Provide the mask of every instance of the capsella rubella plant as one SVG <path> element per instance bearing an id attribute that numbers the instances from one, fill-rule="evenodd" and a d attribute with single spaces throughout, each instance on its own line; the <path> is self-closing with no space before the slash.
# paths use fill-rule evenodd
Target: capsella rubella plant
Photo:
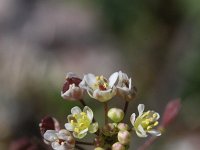
<path id="1" fill-rule="evenodd" d="M 66 79 L 61 92 L 63 99 L 71 101 L 79 101 L 83 106 L 83 108 L 76 106 L 71 109 L 71 113 L 67 117 L 67 121 L 64 126 L 66 128 L 62 129 L 61 128 L 58 121 L 52 117 L 44 117 L 39 125 L 45 143 L 55 150 L 72 150 L 77 149 L 84 150 L 83 145 L 87 145 L 96 150 L 128 150 L 131 140 L 132 133 L 134 133 L 141 138 L 145 138 L 150 135 L 151 135 L 144 144 L 139 147 L 140 150 L 144 150 L 150 146 L 153 142 L 156 139 L 162 134 L 164 130 L 178 114 L 180 107 L 180 102 L 178 99 L 171 102 L 166 107 L 163 118 L 159 126 L 159 121 L 160 115 L 156 111 L 150 110 L 145 111 L 145 104 L 138 104 L 138 114 L 134 113 L 130 116 L 130 122 L 125 122 L 123 121 L 127 111 L 128 105 L 136 96 L 136 87 L 132 84 L 132 79 L 128 77 L 126 73 L 120 71 L 112 74 L 108 79 L 103 76 L 96 76 L 93 74 L 88 74 L 84 75 L 83 79 L 80 78 L 75 74 L 71 72 L 67 74 Z M 105 124 L 101 127 L 95 119 L 93 110 L 87 105 L 83 99 L 86 92 L 91 98 L 96 100 L 103 104 L 105 113 L 104 116 L 105 120 Z M 116 96 L 120 97 L 124 102 L 124 108 L 108 108 L 107 102 Z M 86 137 L 88 133 L 95 135 L 91 142 L 81 141 Z M 110 122 L 107 120 L 110 119 Z"/>

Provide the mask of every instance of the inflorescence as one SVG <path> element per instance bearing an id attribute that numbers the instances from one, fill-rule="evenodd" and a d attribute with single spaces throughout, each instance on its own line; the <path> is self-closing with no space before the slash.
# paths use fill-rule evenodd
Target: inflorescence
<path id="1" fill-rule="evenodd" d="M 132 79 L 128 77 L 128 75 L 120 71 L 112 74 L 108 79 L 103 76 L 96 76 L 93 74 L 88 74 L 84 75 L 83 79 L 80 78 L 75 74 L 71 72 L 67 74 L 66 79 L 61 92 L 61 96 L 66 100 L 75 101 L 80 101 L 83 106 L 83 110 L 77 106 L 76 106 L 71 109 L 71 113 L 67 117 L 67 123 L 65 123 L 65 129 L 61 129 L 59 123 L 55 118 L 51 117 L 44 117 L 39 125 L 45 143 L 51 146 L 55 150 L 65 150 L 84 149 L 81 145 L 86 145 L 93 146 L 95 150 L 128 150 L 131 139 L 131 134 L 135 132 L 137 136 L 142 138 L 146 137 L 150 134 L 156 137 L 161 135 L 162 127 L 157 125 L 159 124 L 158 120 L 160 117 L 159 113 L 152 110 L 144 111 L 145 107 L 144 104 L 138 104 L 138 117 L 134 112 L 130 117 L 130 123 L 123 122 L 128 106 L 129 102 L 135 98 L 137 92 L 136 87 L 132 84 Z M 99 101 L 104 104 L 105 118 L 105 122 L 104 126 L 100 127 L 98 123 L 95 119 L 94 113 L 90 107 L 86 105 L 85 101 L 83 99 L 86 92 L 91 98 Z M 108 108 L 107 102 L 111 100 L 115 96 L 121 97 L 124 101 L 125 104 L 123 109 L 119 108 Z M 88 132 L 95 135 L 94 139 L 90 142 L 80 141 L 82 139 L 86 136 Z M 108 117 L 112 121 L 108 122 Z"/>

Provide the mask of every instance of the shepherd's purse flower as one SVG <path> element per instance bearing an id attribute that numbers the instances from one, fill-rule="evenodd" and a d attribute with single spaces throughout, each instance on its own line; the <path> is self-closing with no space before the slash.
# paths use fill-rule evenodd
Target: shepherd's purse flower
<path id="1" fill-rule="evenodd" d="M 93 111 L 87 106 L 84 107 L 83 111 L 77 106 L 76 106 L 72 108 L 71 111 L 72 114 L 67 116 L 68 120 L 68 123 L 65 124 L 65 128 L 70 131 L 73 131 L 73 134 L 75 138 L 79 138 L 80 139 L 86 136 L 87 132 L 94 133 L 98 130 L 98 122 L 92 123 L 93 117 Z"/>
<path id="2" fill-rule="evenodd" d="M 79 86 L 86 89 L 88 93 L 91 97 L 100 101 L 100 102 L 104 102 L 110 100 L 112 97 L 116 95 L 116 89 L 115 85 L 118 78 L 118 72 L 115 72 L 110 76 L 108 80 L 103 76 L 96 76 L 93 74 L 86 74 L 83 79 Z"/>
<path id="3" fill-rule="evenodd" d="M 74 150 L 75 145 L 75 141 L 70 132 L 64 129 L 63 129 L 59 131 L 51 130 L 47 130 L 44 134 L 44 136 L 43 134 L 45 140 L 49 142 L 54 150 Z"/>
<path id="4" fill-rule="evenodd" d="M 149 133 L 155 136 L 160 136 L 161 134 L 161 132 L 155 129 L 152 129 L 158 125 L 158 121 L 157 121 L 160 117 L 160 116 L 157 112 L 153 111 L 151 111 L 143 112 L 145 107 L 144 104 L 139 104 L 138 107 L 139 116 L 136 119 L 136 114 L 134 113 L 131 115 L 130 120 L 133 126 L 134 126 L 134 130 L 135 130 L 137 135 L 140 137 L 147 137 L 147 133 Z"/>

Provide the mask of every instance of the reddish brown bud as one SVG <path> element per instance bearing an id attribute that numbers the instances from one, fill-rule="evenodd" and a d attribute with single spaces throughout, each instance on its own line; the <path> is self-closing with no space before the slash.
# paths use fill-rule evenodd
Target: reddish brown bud
<path id="1" fill-rule="evenodd" d="M 83 81 L 79 78 L 75 77 L 70 77 L 72 78 L 67 78 L 66 81 L 63 86 L 62 91 L 64 93 L 69 90 L 69 86 L 72 84 L 75 84 L 76 87 L 78 87 L 80 82 Z"/>
<path id="2" fill-rule="evenodd" d="M 57 130 L 58 131 L 60 129 L 59 122 L 54 118 L 47 116 L 42 119 L 40 124 L 39 125 L 42 136 L 47 130 Z"/>
<path id="3" fill-rule="evenodd" d="M 180 99 L 176 99 L 171 101 L 167 104 L 167 105 L 164 112 L 162 121 L 160 126 L 164 128 L 165 128 L 170 124 L 173 122 L 173 121 L 177 116 L 180 110 L 181 104 Z"/>
<path id="4" fill-rule="evenodd" d="M 78 78 L 74 73 L 70 72 L 68 74 L 67 72 L 66 79 L 66 80 L 61 91 L 61 97 L 62 95 L 63 99 L 70 100 L 78 100 L 82 99 L 85 90 L 83 88 L 79 87 L 79 85 L 82 80 L 83 79 Z"/>

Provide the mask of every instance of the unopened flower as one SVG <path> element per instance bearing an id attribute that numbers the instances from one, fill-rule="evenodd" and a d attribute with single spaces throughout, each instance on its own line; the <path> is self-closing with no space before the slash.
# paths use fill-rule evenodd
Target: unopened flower
<path id="1" fill-rule="evenodd" d="M 61 92 L 61 95 L 64 99 L 69 100 L 78 100 L 82 99 L 84 93 L 84 89 L 80 87 L 79 86 L 79 85 L 82 80 L 75 75 L 74 73 L 70 72 L 68 74 L 67 72 L 66 81 L 63 86 L 63 88 Z"/>
<path id="2" fill-rule="evenodd" d="M 124 130 L 128 130 L 129 128 L 129 126 L 127 124 L 123 123 L 119 123 L 117 126 L 119 130 L 124 131 Z"/>
<path id="3" fill-rule="evenodd" d="M 123 130 L 125 131 L 119 131 L 118 134 L 118 140 L 121 144 L 125 145 L 129 144 L 131 137 L 130 131 L 129 133 L 127 130 Z"/>
<path id="4" fill-rule="evenodd" d="M 118 73 L 116 72 L 110 76 L 108 80 L 103 76 L 96 76 L 93 74 L 88 74 L 84 76 L 83 80 L 80 84 L 79 86 L 86 89 L 88 93 L 91 97 L 100 101 L 100 102 L 104 102 L 109 100 L 114 96 L 116 95 L 116 90 L 115 86 L 114 86 L 116 82 L 118 77 Z"/>
<path id="5" fill-rule="evenodd" d="M 108 114 L 107 114 L 110 119 L 116 123 L 120 122 L 124 117 L 124 113 L 122 109 L 116 108 L 111 108 L 108 112 Z"/>
<path id="6" fill-rule="evenodd" d="M 54 130 L 59 131 L 60 130 L 60 126 L 58 121 L 54 118 L 49 116 L 47 116 L 42 119 L 41 120 L 41 121 L 39 125 L 42 136 L 47 130 Z"/>
<path id="7" fill-rule="evenodd" d="M 164 112 L 162 119 L 162 121 L 160 126 L 164 128 L 166 128 L 170 123 L 174 121 L 174 120 L 177 116 L 180 110 L 181 104 L 180 99 L 177 99 L 170 101 L 167 105 Z"/>
<path id="8" fill-rule="evenodd" d="M 143 112 L 145 107 L 144 104 L 139 104 L 138 107 L 139 116 L 136 119 L 136 114 L 134 113 L 131 115 L 130 120 L 133 126 L 134 126 L 134 130 L 135 130 L 137 135 L 140 137 L 147 137 L 147 133 L 149 133 L 156 136 L 160 136 L 161 135 L 160 131 L 159 131 L 155 129 L 152 129 L 158 125 L 158 121 L 156 120 L 158 120 L 160 116 L 157 112 L 153 111 L 151 111 Z"/>
<path id="9" fill-rule="evenodd" d="M 117 128 L 117 124 L 115 123 L 109 123 L 105 125 L 104 125 L 102 129 L 103 134 L 106 136 L 112 136 L 116 134 L 117 134 L 118 130 Z"/>
<path id="10" fill-rule="evenodd" d="M 125 150 L 125 146 L 119 142 L 117 142 L 112 145 L 112 150 Z"/>
<path id="11" fill-rule="evenodd" d="M 95 133 L 98 129 L 98 122 L 92 123 L 93 117 L 93 111 L 87 106 L 84 107 L 83 111 L 80 111 L 82 110 L 78 107 L 76 106 L 72 108 L 71 111 L 72 114 L 67 116 L 68 120 L 68 123 L 65 124 L 65 128 L 70 131 L 74 131 L 73 132 L 74 137 L 81 139 L 81 138 L 85 137 L 88 131 L 91 133 Z"/>
<path id="12" fill-rule="evenodd" d="M 99 147 L 97 147 L 93 150 L 104 150 L 106 149 Z"/>
<path id="13" fill-rule="evenodd" d="M 124 73 L 120 71 L 118 73 L 118 82 L 116 86 L 117 88 L 117 95 L 121 96 L 121 97 L 127 101 L 131 101 L 130 100 L 134 99 L 134 98 L 136 95 L 136 89 L 133 85 L 132 87 L 132 79 L 130 78 L 128 78 L 127 74 Z"/>
<path id="14" fill-rule="evenodd" d="M 48 141 L 50 142 L 48 143 L 51 143 L 52 148 L 55 150 L 74 150 L 75 145 L 75 141 L 70 132 L 64 129 L 63 129 L 59 131 L 51 130 L 47 130 L 44 134 L 44 139 Z"/>

